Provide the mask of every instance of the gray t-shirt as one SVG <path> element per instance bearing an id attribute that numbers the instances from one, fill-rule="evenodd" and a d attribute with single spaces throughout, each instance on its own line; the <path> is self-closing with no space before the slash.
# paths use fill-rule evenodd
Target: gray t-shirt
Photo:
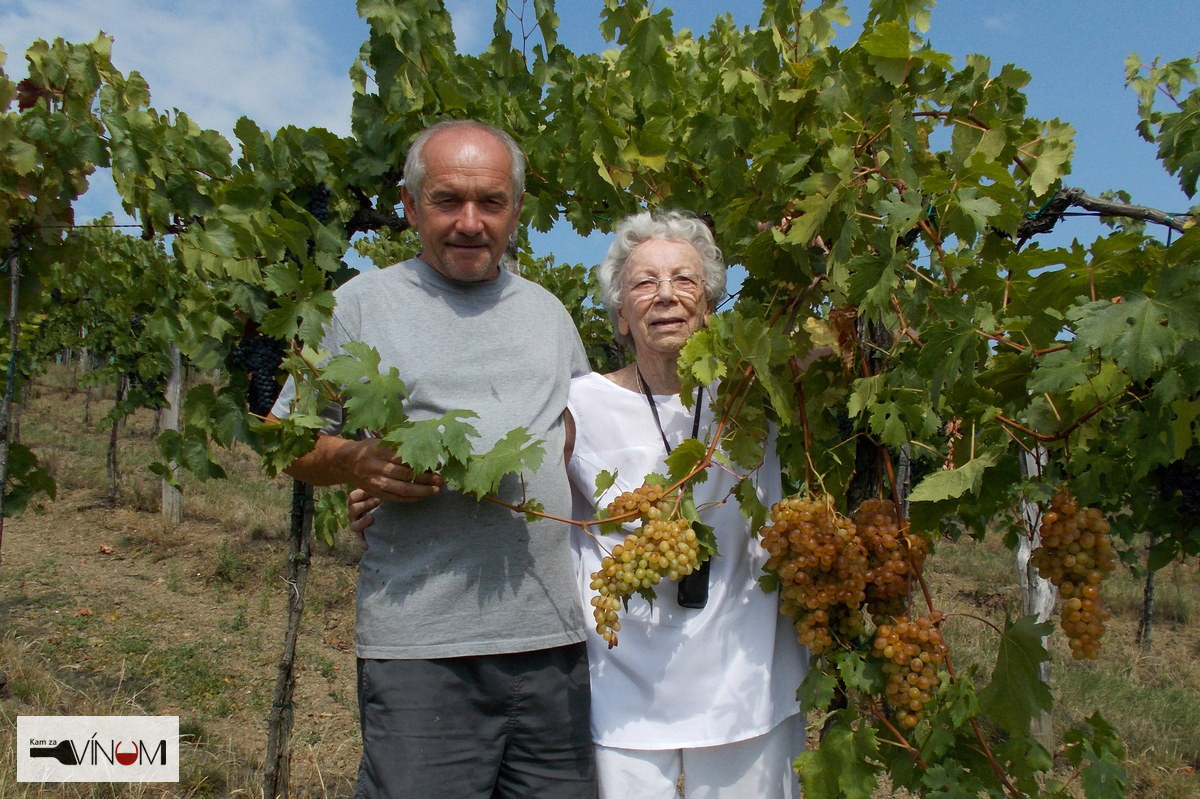
<path id="1" fill-rule="evenodd" d="M 520 426 L 545 443 L 545 458 L 537 472 L 505 478 L 497 495 L 510 504 L 536 498 L 550 515 L 570 517 L 571 501 L 563 459 L 564 431 L 562 419 L 571 377 L 589 372 L 585 352 L 568 313 L 554 296 L 536 284 L 503 270 L 496 280 L 474 283 L 454 282 L 416 258 L 383 270 L 365 272 L 338 289 L 333 323 L 324 347 L 336 354 L 347 341 L 363 341 L 379 350 L 381 372 L 394 365 L 409 392 L 408 415 L 415 420 L 439 417 L 452 409 L 469 409 L 479 415 L 469 421 L 481 435 L 473 443 L 476 452 L 486 451 L 509 431 Z M 367 533 L 368 550 L 362 556 L 357 592 L 356 648 L 359 658 L 420 659 L 519 652 L 584 641 L 585 622 L 578 598 L 568 524 L 540 519 L 532 522 L 506 508 L 444 488 L 439 495 L 413 503 L 383 503 Z M 285 417 L 295 388 L 289 382 L 273 411 Z M 340 428 L 339 407 L 330 407 L 331 432 Z"/>

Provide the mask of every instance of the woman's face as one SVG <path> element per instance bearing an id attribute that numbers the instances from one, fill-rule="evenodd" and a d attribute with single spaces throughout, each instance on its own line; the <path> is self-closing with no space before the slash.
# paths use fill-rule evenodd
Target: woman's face
<path id="1" fill-rule="evenodd" d="M 676 358 L 683 344 L 691 334 L 705 325 L 710 314 L 704 283 L 704 273 L 700 255 L 692 245 L 679 241 L 652 239 L 636 247 L 630 255 L 623 270 L 621 295 L 622 303 L 617 313 L 620 332 L 633 338 L 638 359 L 653 354 Z"/>

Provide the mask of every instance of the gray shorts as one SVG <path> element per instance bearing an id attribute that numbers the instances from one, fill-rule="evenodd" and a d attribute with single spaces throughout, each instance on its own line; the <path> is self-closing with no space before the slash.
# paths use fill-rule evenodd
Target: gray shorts
<path id="1" fill-rule="evenodd" d="M 355 799 L 528 799 L 593 799 L 597 794 L 594 761 L 589 728 L 590 692 L 585 644 L 511 654 L 429 660 L 358 660 L 358 688 L 363 750 Z"/>

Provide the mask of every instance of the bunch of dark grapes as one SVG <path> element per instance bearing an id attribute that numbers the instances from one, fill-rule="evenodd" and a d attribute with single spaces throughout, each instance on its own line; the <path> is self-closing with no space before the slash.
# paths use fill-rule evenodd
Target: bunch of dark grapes
<path id="1" fill-rule="evenodd" d="M 816 655 L 831 649 L 835 642 L 856 637 L 863 629 L 862 607 L 866 594 L 867 552 L 859 539 L 852 521 L 838 514 L 828 496 L 814 498 L 797 496 L 784 499 L 772 506 L 769 524 L 759 529 L 760 542 L 770 555 L 764 567 L 780 579 L 780 610 L 794 620 L 799 640 Z"/>
<path id="2" fill-rule="evenodd" d="M 868 562 L 865 593 L 868 610 L 877 621 L 885 617 L 894 618 L 904 614 L 916 575 L 920 572 L 929 550 L 924 537 L 911 535 L 902 529 L 894 502 L 885 499 L 869 498 L 861 504 L 852 517 L 857 534 L 867 552 Z"/>
<path id="3" fill-rule="evenodd" d="M 164 397 L 168 380 L 167 376 L 162 374 L 153 375 L 146 377 L 135 371 L 127 371 L 125 375 L 128 387 L 142 394 L 143 398 L 151 401 L 160 400 L 165 402 Z"/>
<path id="4" fill-rule="evenodd" d="M 1037 568 L 1040 575 L 1054 584 L 1063 598 L 1060 625 L 1066 634 L 1073 657 L 1077 659 L 1096 659 L 1099 654 L 1101 638 L 1105 630 L 1104 623 L 1111 615 L 1101 602 L 1100 586 L 1105 576 L 1113 570 L 1115 563 L 1108 522 L 1098 508 L 1080 508 L 1071 494 L 1063 489 L 1051 498 L 1051 508 L 1043 515 L 1040 529 L 1041 543 L 1031 554 L 1030 562 Z"/>
<path id="5" fill-rule="evenodd" d="M 1179 509 L 1186 517 L 1194 517 L 1200 513 L 1200 475 L 1194 465 L 1184 460 L 1178 460 L 1157 468 L 1156 472 L 1158 479 L 1160 493 L 1163 499 L 1168 502 L 1177 495 L 1179 496 Z"/>
<path id="6" fill-rule="evenodd" d="M 306 205 L 306 209 L 320 224 L 324 225 L 328 223 L 330 216 L 328 201 L 331 195 L 331 191 L 325 184 L 321 183 L 311 188 L 308 201 Z"/>
<path id="7" fill-rule="evenodd" d="M 907 615 L 902 615 L 892 624 L 882 624 L 876 630 L 872 650 L 873 655 L 883 660 L 883 669 L 887 679 L 885 694 L 897 724 L 904 730 L 912 729 L 919 723 L 940 682 L 940 668 L 946 657 L 946 645 L 936 625 L 939 618 L 921 617 L 911 621 Z"/>
<path id="8" fill-rule="evenodd" d="M 247 403 L 251 414 L 262 417 L 269 413 L 281 389 L 281 385 L 278 379 L 278 371 L 283 358 L 283 344 L 280 340 L 264 336 L 252 336 L 241 339 L 231 352 L 231 364 L 234 369 L 249 372 L 249 386 L 247 392 Z"/>

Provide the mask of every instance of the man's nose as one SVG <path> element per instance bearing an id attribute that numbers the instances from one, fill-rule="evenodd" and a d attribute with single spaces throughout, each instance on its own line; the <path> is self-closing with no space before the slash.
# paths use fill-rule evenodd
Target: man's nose
<path id="1" fill-rule="evenodd" d="M 466 233 L 472 235 L 479 233 L 483 230 L 482 219 L 479 210 L 475 203 L 471 202 L 467 202 L 462 205 L 456 222 L 456 226 L 460 232 Z"/>

